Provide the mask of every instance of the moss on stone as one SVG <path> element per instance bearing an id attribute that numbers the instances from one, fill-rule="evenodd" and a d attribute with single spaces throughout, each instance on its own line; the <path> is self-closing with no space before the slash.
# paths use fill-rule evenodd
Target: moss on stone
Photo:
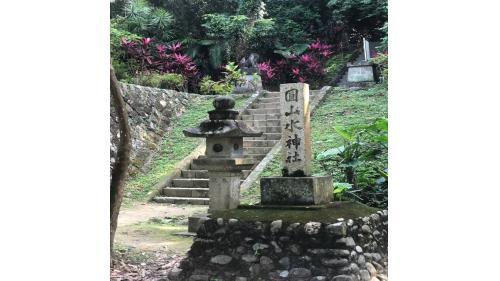
<path id="1" fill-rule="evenodd" d="M 211 215 L 212 218 L 221 218 L 228 219 L 232 218 L 247 221 L 267 221 L 282 220 L 288 222 L 303 222 L 303 223 L 312 221 L 328 223 L 336 222 L 338 218 L 350 219 L 367 216 L 378 211 L 379 209 L 373 208 L 357 202 L 345 201 L 340 202 L 335 202 L 328 206 L 323 208 L 309 206 L 289 208 L 284 207 L 262 208 L 254 207 L 250 206 L 246 207 L 243 206 L 237 209 L 222 211 L 213 211 Z"/>

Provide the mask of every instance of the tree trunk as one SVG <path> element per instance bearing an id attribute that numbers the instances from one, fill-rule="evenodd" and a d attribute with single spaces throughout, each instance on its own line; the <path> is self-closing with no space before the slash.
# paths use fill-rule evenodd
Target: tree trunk
<path id="1" fill-rule="evenodd" d="M 114 238 L 117 226 L 117 222 L 124 191 L 125 179 L 126 181 L 128 167 L 130 160 L 130 152 L 131 148 L 130 139 L 130 130 L 128 122 L 128 116 L 125 103 L 122 96 L 120 87 L 113 68 L 111 64 L 110 69 L 110 80 L 111 98 L 115 108 L 118 119 L 119 125 L 120 136 L 117 154 L 117 160 L 115 163 L 111 177 L 110 190 L 110 252 L 112 256 Z"/>

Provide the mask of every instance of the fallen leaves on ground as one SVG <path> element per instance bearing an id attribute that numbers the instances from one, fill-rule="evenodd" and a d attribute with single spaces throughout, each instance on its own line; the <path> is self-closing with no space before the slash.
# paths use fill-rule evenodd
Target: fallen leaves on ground
<path id="1" fill-rule="evenodd" d="M 135 261 L 124 255 L 116 256 L 113 260 L 113 265 L 111 269 L 111 281 L 168 281 L 167 276 L 170 270 L 177 266 L 183 257 L 178 255 L 170 255 L 160 252 L 153 252 L 147 260 L 143 261 Z"/>

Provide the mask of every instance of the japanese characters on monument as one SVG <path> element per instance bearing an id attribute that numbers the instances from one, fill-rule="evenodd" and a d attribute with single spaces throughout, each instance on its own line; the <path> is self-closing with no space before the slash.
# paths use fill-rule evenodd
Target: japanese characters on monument
<path id="1" fill-rule="evenodd" d="M 280 84 L 280 91 L 282 136 L 283 176 L 311 176 L 311 144 L 310 123 L 309 100 L 309 85 L 304 83 L 292 83 L 288 84 Z"/>

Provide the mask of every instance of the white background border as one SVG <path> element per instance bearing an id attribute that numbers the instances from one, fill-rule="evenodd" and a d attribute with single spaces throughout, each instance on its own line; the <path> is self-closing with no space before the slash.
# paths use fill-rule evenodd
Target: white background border
<path id="1" fill-rule="evenodd" d="M 499 127 L 500 118 L 499 23 L 498 6 L 495 1 L 426 1 L 390 1 L 390 78 L 389 101 L 390 136 L 390 255 L 389 276 L 391 281 L 432 280 L 498 280 L 499 226 Z M 9 1 L 0 8 L 1 43 L 0 160 L 0 260 L 3 280 L 109 280 L 108 226 L 109 222 L 109 8 L 108 1 Z"/>

